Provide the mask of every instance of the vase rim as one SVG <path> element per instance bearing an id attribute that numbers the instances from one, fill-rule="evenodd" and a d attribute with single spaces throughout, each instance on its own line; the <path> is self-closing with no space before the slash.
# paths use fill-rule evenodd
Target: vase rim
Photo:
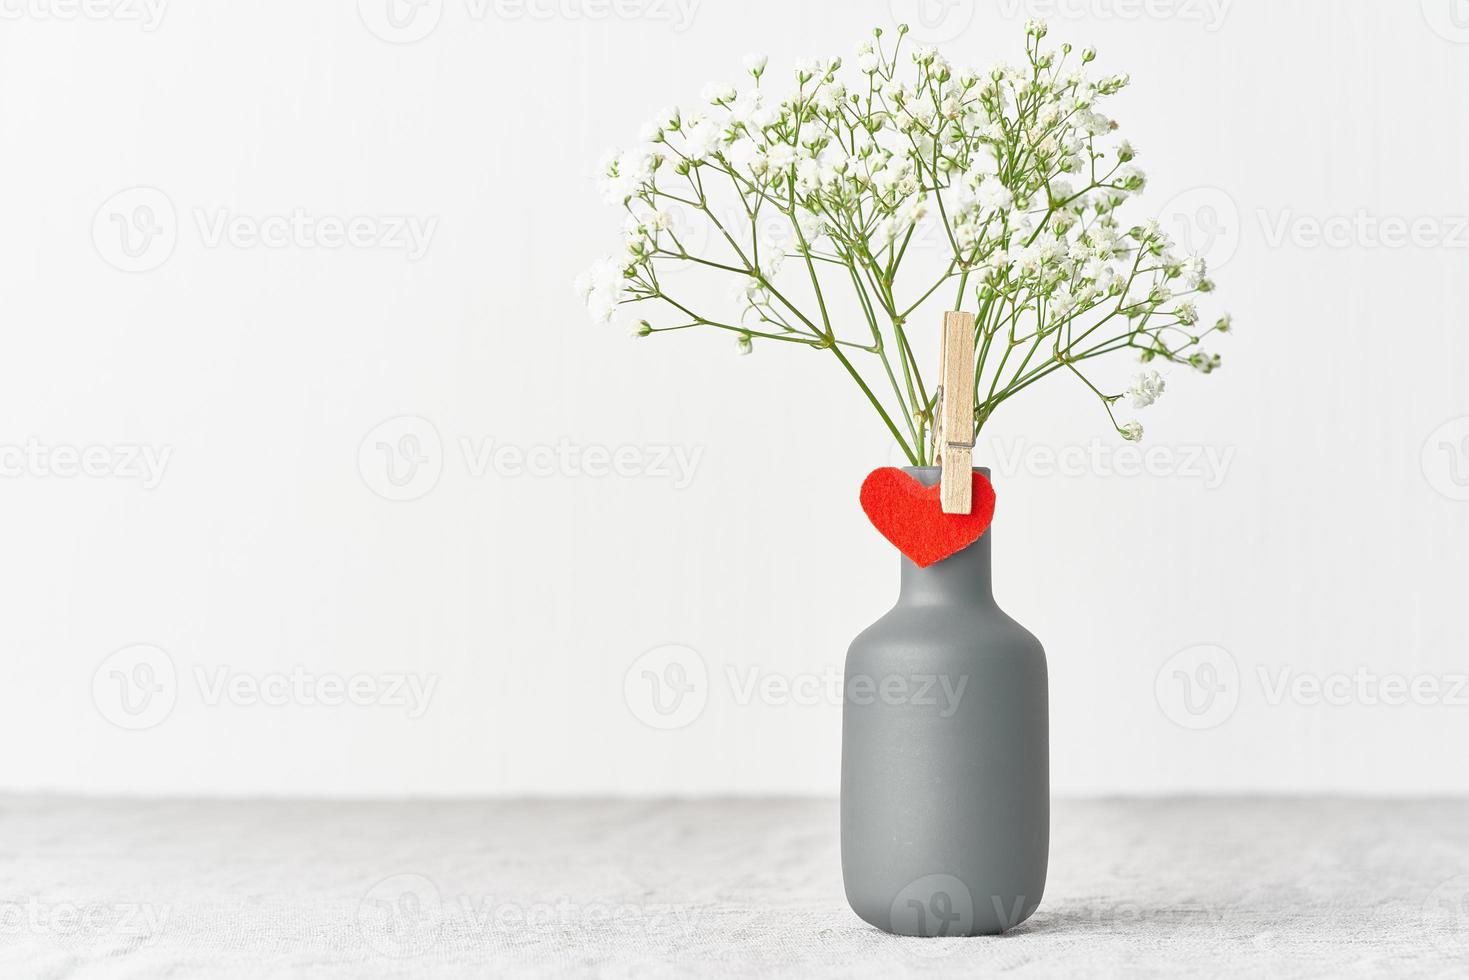
<path id="1" fill-rule="evenodd" d="M 901 467 L 902 471 L 914 475 L 928 475 L 941 473 L 941 467 L 937 465 L 931 465 L 929 466 L 905 466 Z M 989 478 L 992 474 L 991 468 L 986 466 L 974 466 L 971 471 L 980 473 Z"/>

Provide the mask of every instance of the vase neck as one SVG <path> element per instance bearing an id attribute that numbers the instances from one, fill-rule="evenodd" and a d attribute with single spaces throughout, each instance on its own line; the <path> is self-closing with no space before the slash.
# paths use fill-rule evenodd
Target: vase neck
<path id="1" fill-rule="evenodd" d="M 991 546 L 993 531 L 992 525 L 977 541 L 951 556 L 925 568 L 921 568 L 905 556 L 900 556 L 901 567 L 899 604 L 947 604 L 959 602 L 973 604 L 993 604 L 991 569 Z M 903 470 L 930 487 L 939 481 L 940 470 L 936 467 L 911 467 Z M 988 470 L 981 468 L 977 470 L 988 476 Z"/>

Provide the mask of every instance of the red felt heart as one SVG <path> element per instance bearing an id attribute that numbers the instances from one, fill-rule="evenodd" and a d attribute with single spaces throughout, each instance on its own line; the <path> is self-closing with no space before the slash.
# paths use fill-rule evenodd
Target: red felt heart
<path id="1" fill-rule="evenodd" d="M 970 514 L 944 514 L 940 502 L 940 486 L 925 487 L 919 480 L 897 468 L 885 467 L 873 471 L 865 479 L 860 492 L 861 505 L 873 525 L 904 554 L 920 567 L 928 567 L 956 553 L 980 538 L 992 521 L 996 500 L 994 488 L 986 476 L 978 471 L 972 473 L 972 505 Z"/>

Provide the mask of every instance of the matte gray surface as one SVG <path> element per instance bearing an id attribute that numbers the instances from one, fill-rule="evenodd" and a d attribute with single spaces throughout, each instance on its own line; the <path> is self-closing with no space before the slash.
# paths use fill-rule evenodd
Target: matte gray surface
<path id="1" fill-rule="evenodd" d="M 9 980 L 40 978 L 229 978 L 518 977 L 972 977 L 1003 973 L 1023 977 L 1397 977 L 1462 975 L 1469 958 L 1469 801 L 1240 800 L 1056 801 L 1047 899 L 1033 918 L 1001 937 L 914 939 L 886 935 L 860 921 L 845 905 L 838 866 L 837 805 L 831 801 L 340 803 L 258 802 L 145 802 L 0 798 L 0 975 Z M 83 924 L 64 911 L 105 912 L 143 906 L 161 913 L 162 928 L 94 914 Z M 414 920 L 402 899 L 427 882 L 435 889 Z M 401 910 L 393 931 L 384 907 Z"/>
<path id="2" fill-rule="evenodd" d="M 900 555 L 901 589 L 896 605 L 853 641 L 846 660 L 842 761 L 842 861 L 847 899 L 860 917 L 881 929 L 903 935 L 940 936 L 996 934 L 1020 924 L 1038 908 L 1045 887 L 1049 822 L 1047 673 L 1044 651 L 1035 637 L 995 605 L 991 579 L 992 526 L 974 545 L 924 569 Z M 930 487 L 939 480 L 938 468 L 906 469 Z"/>

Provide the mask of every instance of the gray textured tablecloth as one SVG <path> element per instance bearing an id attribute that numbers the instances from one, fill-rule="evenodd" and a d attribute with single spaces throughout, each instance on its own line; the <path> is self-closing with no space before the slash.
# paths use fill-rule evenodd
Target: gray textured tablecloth
<path id="1" fill-rule="evenodd" d="M 849 913 L 841 893 L 835 804 L 821 801 L 312 803 L 308 802 L 181 802 L 0 798 L 0 978 L 46 978 L 677 977 L 702 976 L 854 977 L 1015 975 L 1026 976 L 1462 976 L 1469 972 L 1469 803 L 1326 800 L 1056 801 L 1048 894 L 1036 916 L 1004 937 L 960 940 L 898 939 L 875 931 Z"/>

